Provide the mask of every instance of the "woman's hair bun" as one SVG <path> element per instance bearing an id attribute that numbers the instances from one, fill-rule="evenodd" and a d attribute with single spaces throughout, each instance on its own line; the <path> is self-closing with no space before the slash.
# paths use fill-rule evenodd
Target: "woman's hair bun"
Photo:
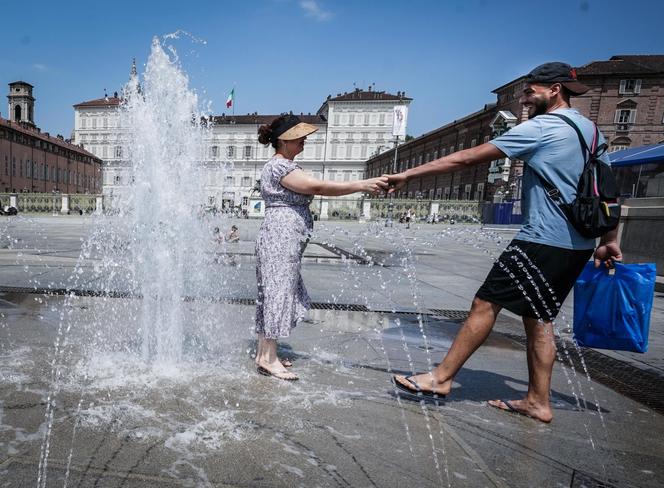
<path id="1" fill-rule="evenodd" d="M 259 143 L 266 145 L 271 142 L 271 138 L 273 131 L 270 125 L 264 124 L 259 127 L 258 132 L 258 139 Z"/>

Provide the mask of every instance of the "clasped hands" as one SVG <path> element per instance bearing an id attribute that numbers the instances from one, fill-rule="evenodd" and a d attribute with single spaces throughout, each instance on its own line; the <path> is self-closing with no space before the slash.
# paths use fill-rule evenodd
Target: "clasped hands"
<path id="1" fill-rule="evenodd" d="M 391 194 L 400 189 L 407 183 L 407 179 L 404 173 L 399 173 L 395 174 L 383 174 L 382 176 L 365 180 L 367 184 L 365 188 L 365 191 L 376 194 L 381 193 Z"/>

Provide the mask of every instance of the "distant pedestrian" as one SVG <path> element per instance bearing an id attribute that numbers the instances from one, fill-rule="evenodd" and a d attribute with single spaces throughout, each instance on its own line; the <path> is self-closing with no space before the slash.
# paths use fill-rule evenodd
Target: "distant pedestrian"
<path id="1" fill-rule="evenodd" d="M 261 194 L 266 204 L 265 217 L 256 239 L 257 275 L 258 292 L 255 329 L 258 336 L 256 363 L 258 372 L 285 380 L 297 380 L 297 375 L 285 369 L 292 363 L 277 356 L 277 339 L 287 337 L 298 321 L 304 318 L 310 303 L 300 272 L 302 257 L 313 227 L 313 221 L 309 206 L 315 195 L 338 196 L 359 192 L 376 193 L 387 189 L 387 177 L 381 177 L 349 182 L 322 181 L 309 176 L 292 160 L 303 151 L 306 137 L 319 128 L 301 121 L 296 115 L 283 115 L 260 127 L 258 139 L 261 144 L 271 144 L 276 151 L 275 155 L 266 162 L 261 175 Z"/>
<path id="2" fill-rule="evenodd" d="M 525 161 L 523 180 L 523 225 L 516 237 L 500 257 L 474 298 L 470 314 L 441 363 L 433 371 L 408 377 L 394 376 L 395 385 L 403 390 L 428 396 L 445 395 L 451 391 L 454 378 L 465 362 L 487 338 L 501 309 L 505 308 L 522 317 L 526 333 L 529 377 L 528 390 L 524 399 L 493 400 L 488 403 L 496 408 L 529 416 L 543 422 L 550 422 L 553 416 L 550 404 L 550 389 L 552 370 L 556 354 L 552 324 L 560 307 L 595 248 L 595 240 L 580 235 L 545 188 L 544 180 L 555 186 L 564 202 L 570 203 L 574 198 L 583 167 L 585 154 L 574 126 L 580 131 L 587 147 L 604 144 L 604 139 L 592 122 L 570 107 L 570 96 L 584 94 L 589 89 L 576 80 L 576 73 L 569 65 L 562 63 L 547 63 L 534 69 L 527 75 L 520 101 L 527 108 L 530 119 L 489 142 L 469 149 L 460 151 L 389 177 L 391 192 L 403 188 L 409 179 L 440 174 L 507 157 Z M 595 265 L 599 266 L 602 261 L 607 265 L 623 258 L 617 242 L 617 231 L 613 230 L 604 235 L 594 251 Z M 554 292 L 556 300 L 548 296 L 540 303 L 535 285 L 547 295 L 549 286 Z M 531 261 L 543 275 L 537 275 L 535 284 L 528 275 Z"/>
<path id="3" fill-rule="evenodd" d="M 224 242 L 224 239 L 222 235 L 219 227 L 215 227 L 213 230 L 213 238 L 215 242 L 219 244 Z"/>

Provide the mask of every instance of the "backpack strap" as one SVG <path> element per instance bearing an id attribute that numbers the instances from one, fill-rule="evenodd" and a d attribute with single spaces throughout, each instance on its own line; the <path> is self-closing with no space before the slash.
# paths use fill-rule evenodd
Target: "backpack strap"
<path id="1" fill-rule="evenodd" d="M 594 132 L 593 137 L 592 148 L 588 148 L 586 141 L 581 131 L 577 125 L 568 117 L 564 115 L 556 113 L 549 113 L 545 115 L 550 115 L 561 119 L 573 128 L 577 134 L 580 142 L 583 153 L 584 164 L 586 160 L 586 154 L 590 155 L 594 155 L 597 149 L 596 145 L 598 140 L 598 131 L 597 126 L 593 123 Z"/>
<path id="2" fill-rule="evenodd" d="M 587 155 L 596 157 L 600 149 L 604 152 L 606 144 L 602 144 L 598 149 L 597 144 L 599 137 L 599 132 L 597 127 L 593 122 L 594 131 L 592 144 L 591 148 L 589 148 L 581 131 L 577 125 L 568 117 L 564 115 L 556 113 L 547 113 L 546 115 L 554 116 L 561 119 L 574 129 L 577 134 L 581 147 L 583 160 L 585 165 L 587 161 Z M 560 196 L 560 190 L 535 171 L 546 192 L 552 200 L 558 204 L 562 203 Z"/>

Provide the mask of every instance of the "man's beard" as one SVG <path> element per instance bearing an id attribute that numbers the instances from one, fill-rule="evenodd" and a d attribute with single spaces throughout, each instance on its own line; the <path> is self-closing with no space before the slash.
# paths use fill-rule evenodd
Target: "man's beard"
<path id="1" fill-rule="evenodd" d="M 548 101 L 544 99 L 536 99 L 532 105 L 532 111 L 529 116 L 529 118 L 533 118 L 539 115 L 543 115 L 543 114 L 547 113 L 548 107 Z"/>

